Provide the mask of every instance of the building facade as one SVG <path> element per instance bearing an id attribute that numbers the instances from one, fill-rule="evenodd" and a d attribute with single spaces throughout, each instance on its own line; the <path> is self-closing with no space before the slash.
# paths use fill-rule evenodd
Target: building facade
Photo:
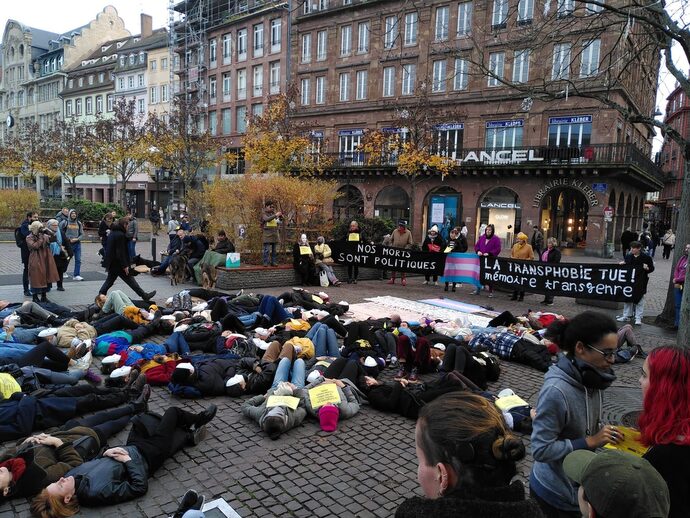
<path id="1" fill-rule="evenodd" d="M 599 31 L 588 40 L 578 33 L 583 28 L 571 25 L 572 41 L 562 34 L 558 42 L 530 49 L 526 31 L 542 23 L 532 1 L 515 2 L 431 1 L 415 7 L 399 1 L 377 1 L 353 4 L 348 0 L 323 0 L 304 4 L 293 12 L 290 63 L 293 78 L 300 91 L 300 118 L 311 123 L 315 147 L 332 159 L 326 174 L 339 180 L 343 196 L 334 202 L 333 218 L 350 219 L 359 215 L 410 219 L 414 237 L 421 241 L 427 227 L 466 224 L 473 240 L 483 224 L 493 223 L 506 248 L 519 230 L 530 234 L 535 225 L 564 245 L 581 247 L 591 254 L 607 254 L 606 242 L 615 242 L 625 226 L 641 227 L 645 193 L 661 189 L 662 176 L 650 159 L 652 128 L 627 122 L 616 110 L 608 109 L 594 100 L 568 95 L 569 80 L 583 88 L 603 88 L 605 59 L 615 47 L 615 31 Z M 444 114 L 433 127 L 432 152 L 452 159 L 456 165 L 444 176 L 423 170 L 411 176 L 397 173 L 395 152 L 373 158 L 361 150 L 367 134 L 375 129 L 405 142 L 415 130 L 400 123 L 407 113 L 419 110 L 421 98 L 431 112 Z M 659 64 L 658 54 L 651 53 L 643 67 L 650 74 L 624 78 L 609 94 L 622 105 L 634 105 L 641 113 L 652 112 Z M 564 89 L 557 103 L 529 97 L 505 83 L 526 84 L 547 78 Z M 614 207 L 613 222 L 604 221 L 603 208 Z M 566 15 L 578 15 L 584 4 L 576 3 Z"/>
<path id="2" fill-rule="evenodd" d="M 659 156 L 659 161 L 662 169 L 666 175 L 666 182 L 659 196 L 657 204 L 660 219 L 664 224 L 676 230 L 678 223 L 678 215 L 680 206 L 686 162 L 682 149 L 677 143 L 667 138 L 663 144 Z M 686 139 L 690 139 L 690 105 L 683 89 L 679 85 L 667 98 L 664 122 L 672 127 Z"/>

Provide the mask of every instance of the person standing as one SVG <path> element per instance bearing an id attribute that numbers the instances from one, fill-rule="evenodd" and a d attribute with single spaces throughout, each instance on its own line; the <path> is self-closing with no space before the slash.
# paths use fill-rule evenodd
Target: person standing
<path id="1" fill-rule="evenodd" d="M 76 281 L 82 281 L 83 277 L 80 276 L 81 260 L 81 241 L 83 237 L 83 228 L 82 224 L 78 219 L 76 209 L 70 209 L 68 213 L 68 219 L 59 225 L 65 240 L 69 241 L 72 249 L 72 253 L 75 260 L 73 275 L 73 279 Z"/>
<path id="2" fill-rule="evenodd" d="M 105 251 L 105 246 L 109 232 L 110 232 L 110 228 L 115 218 L 115 212 L 106 212 L 103 217 L 99 224 L 98 233 L 101 243 L 101 248 L 98 253 L 103 258 Z"/>
<path id="3" fill-rule="evenodd" d="M 688 261 L 688 256 L 690 252 L 690 244 L 686 244 L 684 250 L 683 254 L 678 261 L 674 270 L 673 282 L 674 284 L 675 312 L 674 329 L 678 329 L 680 318 L 680 310 L 681 308 L 684 284 L 686 277 Z"/>
<path id="4" fill-rule="evenodd" d="M 59 227 L 64 222 L 66 222 L 69 218 L 69 210 L 67 207 L 63 207 L 56 215 L 55 218 L 58 222 Z"/>
<path id="5" fill-rule="evenodd" d="M 641 325 L 645 302 L 645 295 L 647 290 L 648 276 L 655 269 L 653 260 L 646 253 L 642 252 L 642 244 L 638 241 L 634 241 L 630 243 L 630 253 L 626 255 L 625 260 L 618 264 L 624 264 L 642 268 L 640 277 L 637 281 L 641 286 L 641 296 L 638 300 L 631 302 L 625 302 L 623 314 L 615 319 L 620 322 L 626 322 L 634 315 L 634 321 L 635 325 Z"/>
<path id="6" fill-rule="evenodd" d="M 71 255 L 69 252 L 72 250 L 68 240 L 63 236 L 57 220 L 55 219 L 51 219 L 46 224 L 47 228 L 54 233 L 54 240 L 50 240 L 50 246 L 58 273 L 59 278 L 57 281 L 57 291 L 65 291 L 63 285 L 63 275 L 68 266 Z"/>
<path id="7" fill-rule="evenodd" d="M 108 237 L 103 265 L 109 274 L 98 292 L 105 296 L 118 277 L 119 277 L 138 295 L 144 300 L 148 301 L 156 294 L 155 290 L 148 293 L 144 291 L 130 274 L 130 261 L 128 253 L 128 242 L 125 229 L 128 223 L 128 217 L 121 218 L 111 226 L 111 231 Z"/>
<path id="8" fill-rule="evenodd" d="M 669 228 L 665 233 L 661 240 L 661 243 L 663 247 L 663 253 L 662 255 L 663 259 L 669 259 L 671 251 L 675 245 L 675 241 L 676 237 L 673 229 Z"/>
<path id="9" fill-rule="evenodd" d="M 527 235 L 521 231 L 517 236 L 517 240 L 511 250 L 511 258 L 514 259 L 526 260 L 530 261 L 534 260 L 534 252 L 531 245 L 527 244 Z M 525 292 L 524 290 L 514 290 L 512 294 L 511 300 L 523 301 Z"/>
<path id="10" fill-rule="evenodd" d="M 540 261 L 548 263 L 559 263 L 561 260 L 561 252 L 557 247 L 558 241 L 553 237 L 549 237 L 547 240 L 547 248 L 540 254 Z M 554 298 L 553 294 L 545 293 L 544 300 L 540 303 L 548 306 L 552 306 L 554 302 Z"/>
<path id="11" fill-rule="evenodd" d="M 153 207 L 150 212 L 150 215 L 149 219 L 152 225 L 152 231 L 153 235 L 158 236 L 161 226 L 161 219 L 158 210 Z"/>
<path id="12" fill-rule="evenodd" d="M 262 232 L 263 254 L 263 267 L 269 267 L 269 250 L 270 252 L 270 266 L 278 266 L 277 257 L 277 244 L 279 240 L 279 226 L 282 222 L 282 212 L 276 212 L 274 202 L 270 200 L 266 200 L 261 216 Z"/>
<path id="13" fill-rule="evenodd" d="M 501 251 L 501 241 L 495 234 L 495 228 L 493 224 L 487 224 L 483 233 L 475 244 L 475 252 L 480 256 L 498 257 Z M 493 290 L 491 285 L 487 285 L 489 292 L 489 298 L 493 298 Z M 473 293 L 475 295 L 479 295 L 482 288 L 478 287 Z"/>
<path id="14" fill-rule="evenodd" d="M 538 260 L 543 249 L 544 242 L 544 238 L 543 234 L 537 225 L 533 225 L 533 234 L 530 243 L 533 250 L 537 255 Z"/>
<path id="15" fill-rule="evenodd" d="M 624 259 L 630 249 L 630 243 L 638 238 L 637 234 L 632 231 L 631 227 L 627 227 L 621 235 L 620 239 L 621 245 L 621 249 Z"/>
<path id="16" fill-rule="evenodd" d="M 444 250 L 445 253 L 465 253 L 468 249 L 468 244 L 465 235 L 462 234 L 460 227 L 455 227 L 450 231 L 449 238 L 450 238 Z M 449 283 L 447 280 L 445 283 L 444 291 L 448 291 L 449 287 Z M 452 282 L 452 291 L 456 292 L 456 282 Z"/>
<path id="17" fill-rule="evenodd" d="M 28 262 L 29 274 L 29 279 L 34 302 L 39 302 L 38 294 L 42 295 L 40 301 L 44 302 L 48 302 L 46 294 L 49 289 L 48 284 L 59 280 L 58 272 L 49 244 L 50 236 L 44 231 L 43 224 L 39 221 L 33 221 L 29 226 L 30 233 L 26 240 L 30 254 Z"/>
<path id="18" fill-rule="evenodd" d="M 31 296 L 31 292 L 29 290 L 29 274 L 28 269 L 30 253 L 26 239 L 30 233 L 29 227 L 31 223 L 38 220 L 38 213 L 31 211 L 26 213 L 26 218 L 22 223 L 20 227 L 20 232 L 22 239 L 20 242 L 20 246 L 21 259 L 23 266 L 23 271 L 22 280 L 24 291 L 24 296 Z"/>
<path id="19" fill-rule="evenodd" d="M 655 258 L 655 251 L 659 243 L 659 234 L 657 230 L 657 225 L 652 223 L 650 231 L 651 239 L 649 247 L 649 253 L 650 257 Z"/>
<path id="20" fill-rule="evenodd" d="M 391 246 L 397 248 L 410 249 L 414 244 L 411 232 L 406 227 L 408 222 L 402 219 L 399 220 L 397 229 L 392 232 L 391 241 Z M 402 286 L 406 286 L 406 276 L 405 272 L 401 272 L 401 282 Z M 388 284 L 395 284 L 396 273 L 394 270 Z"/>
<path id="21" fill-rule="evenodd" d="M 350 223 L 346 240 L 347 242 L 356 244 L 364 241 L 364 236 L 357 221 L 353 220 Z M 358 264 L 349 262 L 347 266 L 348 276 L 347 284 L 357 284 L 358 274 Z"/>
<path id="22" fill-rule="evenodd" d="M 429 230 L 427 236 L 423 242 L 421 247 L 422 251 L 436 253 L 440 253 L 444 250 L 445 246 L 444 240 L 439 234 L 437 225 L 433 225 Z M 425 275 L 425 280 L 423 284 L 427 285 L 430 284 L 432 275 Z M 438 284 L 438 276 L 433 274 L 433 282 L 436 287 Z"/>
<path id="23" fill-rule="evenodd" d="M 138 222 L 131 210 L 128 210 L 127 215 L 129 219 L 128 224 L 126 228 L 126 236 L 128 240 L 128 248 L 129 258 L 130 264 L 136 255 L 136 245 L 138 237 Z"/>
<path id="24" fill-rule="evenodd" d="M 180 225 L 174 214 L 171 214 L 169 220 L 167 224 L 167 232 L 169 236 L 170 240 L 172 240 L 177 234 L 177 230 Z"/>

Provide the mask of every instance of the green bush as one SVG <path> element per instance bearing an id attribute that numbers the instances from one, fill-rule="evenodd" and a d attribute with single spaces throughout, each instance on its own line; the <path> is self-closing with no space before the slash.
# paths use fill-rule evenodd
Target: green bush
<path id="1" fill-rule="evenodd" d="M 2 194 L 0 197 L 0 226 L 8 228 L 14 228 L 20 225 L 25 218 L 28 211 L 37 210 L 39 203 L 39 199 L 35 190 L 28 189 L 12 190 L 2 190 Z"/>
<path id="2" fill-rule="evenodd" d="M 392 232 L 395 228 L 395 224 L 390 218 L 357 218 L 360 228 L 364 234 L 367 241 L 372 241 L 379 244 L 383 241 L 383 236 Z M 346 238 L 349 227 L 349 221 L 340 221 L 335 224 L 332 233 L 333 240 L 342 240 Z"/>
<path id="3" fill-rule="evenodd" d="M 125 212 L 120 205 L 113 203 L 107 203 L 93 202 L 82 199 L 71 199 L 73 200 L 53 201 L 48 204 L 43 208 L 54 208 L 57 213 L 62 206 L 66 206 L 77 211 L 78 217 L 81 221 L 100 221 L 106 212 L 110 212 L 115 211 L 118 216 L 123 216 Z"/>

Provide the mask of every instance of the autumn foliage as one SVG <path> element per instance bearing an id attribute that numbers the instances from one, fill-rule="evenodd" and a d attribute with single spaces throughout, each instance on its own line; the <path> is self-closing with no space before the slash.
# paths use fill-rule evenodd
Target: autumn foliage
<path id="1" fill-rule="evenodd" d="M 19 190 L 3 190 L 0 200 L 0 226 L 13 228 L 17 226 L 25 219 L 27 211 L 38 210 L 39 204 L 39 197 L 35 190 L 27 189 L 21 189 Z"/>

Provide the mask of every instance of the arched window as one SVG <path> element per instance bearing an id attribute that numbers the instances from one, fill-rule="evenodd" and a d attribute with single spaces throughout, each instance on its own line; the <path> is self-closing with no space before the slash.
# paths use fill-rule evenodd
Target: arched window
<path id="1" fill-rule="evenodd" d="M 389 218 L 395 221 L 399 219 L 404 219 L 408 221 L 410 212 L 410 200 L 406 191 L 400 187 L 396 186 L 387 186 L 380 191 L 376 198 L 374 208 L 374 216 L 384 218 Z"/>
<path id="2" fill-rule="evenodd" d="M 338 191 L 339 196 L 334 200 L 333 207 L 333 221 L 347 221 L 353 218 L 360 216 L 364 213 L 364 203 L 361 191 L 353 185 L 347 185 L 340 188 Z"/>

